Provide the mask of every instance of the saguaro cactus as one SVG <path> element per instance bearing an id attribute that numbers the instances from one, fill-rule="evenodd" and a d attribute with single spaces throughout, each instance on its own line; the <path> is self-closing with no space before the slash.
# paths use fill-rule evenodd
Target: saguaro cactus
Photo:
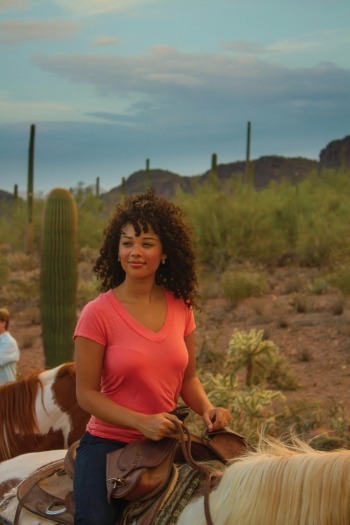
<path id="1" fill-rule="evenodd" d="M 217 190 L 218 188 L 218 178 L 217 159 L 217 155 L 218 154 L 214 153 L 212 155 L 211 165 L 211 169 L 210 178 L 213 188 L 213 189 Z"/>
<path id="2" fill-rule="evenodd" d="M 145 180 L 145 188 L 146 190 L 149 189 L 150 185 L 150 161 L 147 157 L 146 161 L 146 165 Z"/>
<path id="3" fill-rule="evenodd" d="M 27 253 L 31 253 L 33 250 L 34 237 L 33 224 L 33 203 L 34 181 L 34 162 L 35 140 L 35 126 L 36 125 L 32 124 L 30 130 L 30 135 L 28 157 L 28 165 L 27 188 L 27 234 L 26 247 Z"/>
<path id="4" fill-rule="evenodd" d="M 125 177 L 122 177 L 121 189 L 123 198 L 126 196 L 126 181 Z"/>
<path id="5" fill-rule="evenodd" d="M 43 343 L 47 367 L 54 367 L 64 362 L 73 360 L 73 333 L 76 321 L 77 285 L 77 208 L 73 196 L 66 188 L 55 188 L 50 192 L 45 206 L 42 242 L 41 271 L 40 282 L 41 304 L 40 303 Z"/>
<path id="6" fill-rule="evenodd" d="M 253 169 L 250 158 L 251 144 L 251 123 L 252 122 L 248 121 L 247 126 L 247 133 L 246 154 L 245 175 L 245 182 L 248 183 L 252 183 L 253 181 Z"/>

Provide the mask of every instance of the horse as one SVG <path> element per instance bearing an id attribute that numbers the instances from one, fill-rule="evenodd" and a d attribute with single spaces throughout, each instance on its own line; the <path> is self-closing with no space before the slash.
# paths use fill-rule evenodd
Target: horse
<path id="1" fill-rule="evenodd" d="M 350 450 L 319 451 L 300 441 L 296 440 L 288 445 L 278 440 L 265 439 L 253 450 L 248 450 L 242 455 L 229 462 L 225 469 L 218 485 L 210 494 L 209 503 L 213 524 L 218 525 L 350 525 Z M 192 522 L 198 525 L 206 525 L 203 496 L 195 496 L 182 510 L 176 525 L 187 525 Z M 0 503 L 0 522 L 12 525 L 18 504 L 16 489 L 12 489 Z M 49 455 L 36 454 L 21 456 L 21 464 L 26 464 L 28 473 L 30 462 L 33 468 L 44 465 Z M 4 470 L 20 477 L 19 467 L 13 458 L 0 466 L 0 485 L 5 482 Z M 19 525 L 37 525 L 39 520 L 23 508 L 20 514 Z M 46 523 L 56 523 L 53 518 Z"/>
<path id="2" fill-rule="evenodd" d="M 54 449 L 66 449 L 83 435 L 89 416 L 78 404 L 75 391 L 76 379 L 75 362 L 68 362 L 49 370 L 37 370 L 22 376 L 19 380 L 6 383 L 0 386 L 0 462 L 25 453 L 42 451 Z"/>

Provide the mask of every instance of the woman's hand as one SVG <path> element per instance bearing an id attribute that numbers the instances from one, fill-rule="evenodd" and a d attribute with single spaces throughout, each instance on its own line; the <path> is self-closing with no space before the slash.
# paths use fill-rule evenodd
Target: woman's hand
<path id="1" fill-rule="evenodd" d="M 174 415 L 165 412 L 152 415 L 145 415 L 141 418 L 140 423 L 138 426 L 138 430 L 146 437 L 153 440 L 157 441 L 166 437 L 173 437 L 177 432 L 177 426 L 175 422 L 182 424 L 180 420 Z"/>
<path id="2" fill-rule="evenodd" d="M 202 417 L 206 425 L 209 432 L 227 426 L 230 422 L 232 418 L 228 410 L 224 408 L 220 407 L 214 407 L 216 408 L 209 409 L 204 412 Z"/>

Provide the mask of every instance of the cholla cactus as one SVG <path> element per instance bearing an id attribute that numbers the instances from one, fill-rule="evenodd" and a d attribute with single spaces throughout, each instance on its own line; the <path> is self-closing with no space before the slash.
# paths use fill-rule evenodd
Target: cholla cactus
<path id="1" fill-rule="evenodd" d="M 252 329 L 249 333 L 241 331 L 234 330 L 227 352 L 227 357 L 224 361 L 223 368 L 219 373 L 214 374 L 200 370 L 201 379 L 210 398 L 216 406 L 225 406 L 230 410 L 235 430 L 245 435 L 249 442 L 253 443 L 257 435 L 257 427 L 263 425 L 265 430 L 274 425 L 278 416 L 274 401 L 279 399 L 282 403 L 286 400 L 279 390 L 271 390 L 266 388 L 266 380 L 271 370 L 280 363 L 279 350 L 271 340 L 263 340 L 264 331 Z M 245 384 L 241 384 L 241 370 L 246 368 Z"/>
<path id="2" fill-rule="evenodd" d="M 236 372 L 242 368 L 246 368 L 246 378 L 245 382 L 246 386 L 251 386 L 264 383 L 271 371 L 272 367 L 276 367 L 281 361 L 278 347 L 270 340 L 264 340 L 264 331 L 252 329 L 249 333 L 235 329 L 232 337 L 229 343 L 228 350 L 230 364 Z"/>

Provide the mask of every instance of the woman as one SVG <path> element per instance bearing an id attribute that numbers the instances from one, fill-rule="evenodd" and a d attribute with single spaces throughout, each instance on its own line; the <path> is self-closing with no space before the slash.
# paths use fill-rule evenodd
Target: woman
<path id="1" fill-rule="evenodd" d="M 151 190 L 126 199 L 118 206 L 105 232 L 105 238 L 94 270 L 102 282 L 102 293 L 83 309 L 75 331 L 75 355 L 77 374 L 77 395 L 80 406 L 92 415 L 78 449 L 74 477 L 75 524 L 92 525 L 114 525 L 121 512 L 122 502 L 115 500 L 108 505 L 106 494 L 106 454 L 123 446 L 130 441 L 144 437 L 158 440 L 176 433 L 175 416 L 168 413 L 176 407 L 179 397 L 202 418 L 210 431 L 228 425 L 231 416 L 226 409 L 214 407 L 208 398 L 197 376 L 194 337 L 195 324 L 193 310 L 196 306 L 196 288 L 195 257 L 190 238 L 190 230 L 184 221 L 181 209 L 170 202 L 158 196 Z"/>

